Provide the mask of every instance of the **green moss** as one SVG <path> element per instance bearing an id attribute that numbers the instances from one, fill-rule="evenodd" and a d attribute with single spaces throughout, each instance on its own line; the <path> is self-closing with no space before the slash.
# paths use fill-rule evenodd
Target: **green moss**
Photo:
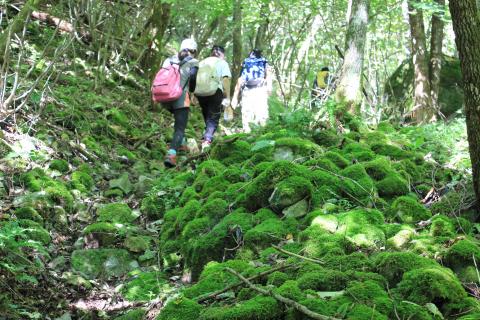
<path id="1" fill-rule="evenodd" d="M 337 229 L 336 233 L 343 235 L 353 248 L 377 249 L 385 245 L 385 235 L 379 226 L 384 223 L 384 218 L 382 213 L 377 210 L 371 210 L 357 209 L 339 215 L 339 226 Z"/>
<path id="2" fill-rule="evenodd" d="M 34 221 L 38 223 L 43 224 L 43 217 L 39 214 L 37 210 L 31 207 L 23 207 L 15 210 L 14 213 L 18 220 L 19 219 L 26 219 Z"/>
<path id="3" fill-rule="evenodd" d="M 353 200 L 361 201 L 370 198 L 376 191 L 374 183 L 361 164 L 354 164 L 341 171 L 340 174 L 343 178 L 342 192 L 348 197 L 355 199 Z"/>
<path id="4" fill-rule="evenodd" d="M 72 253 L 71 260 L 71 265 L 74 271 L 78 272 L 89 279 L 104 278 L 118 277 L 123 275 L 137 267 L 138 265 L 131 257 L 127 251 L 122 249 L 91 249 L 87 250 L 76 250 Z"/>
<path id="5" fill-rule="evenodd" d="M 467 297 L 460 300 L 462 301 L 449 303 L 443 306 L 442 305 L 442 310 L 445 316 L 449 318 L 452 317 L 456 317 L 457 315 L 466 314 L 476 313 L 480 312 L 480 301 L 474 297 Z"/>
<path id="6" fill-rule="evenodd" d="M 245 206 L 250 211 L 254 211 L 263 207 L 268 207 L 269 203 L 268 200 L 274 189 L 276 184 L 286 178 L 292 176 L 297 176 L 307 178 L 309 174 L 308 170 L 305 168 L 287 161 L 276 161 L 269 166 L 266 170 L 259 175 L 252 181 L 248 184 L 243 195 L 238 199 L 242 201 L 240 204 Z"/>
<path id="7" fill-rule="evenodd" d="M 69 165 L 67 161 L 62 159 L 55 159 L 53 160 L 52 160 L 49 166 L 50 169 L 58 171 L 62 173 L 65 173 L 69 171 Z"/>
<path id="8" fill-rule="evenodd" d="M 201 310 L 202 312 L 203 307 L 199 304 L 192 300 L 188 299 L 184 297 L 179 298 L 171 301 L 164 307 L 160 313 L 156 318 L 156 320 L 198 320 Z"/>
<path id="9" fill-rule="evenodd" d="M 397 283 L 401 281 L 403 274 L 414 269 L 439 266 L 435 260 L 429 259 L 410 252 L 384 252 L 374 256 L 374 270 L 386 278 L 391 287 L 394 287 Z"/>
<path id="10" fill-rule="evenodd" d="M 428 267 L 426 268 L 420 268 L 409 271 L 404 274 L 402 280 L 397 287 L 398 292 L 406 299 L 415 303 L 423 305 L 424 304 L 430 302 L 441 305 L 442 303 L 449 302 L 457 302 L 467 296 L 461 284 L 455 276 L 449 269 L 438 267 Z"/>
<path id="11" fill-rule="evenodd" d="M 267 283 L 268 285 L 272 285 L 276 287 L 279 287 L 288 280 L 290 280 L 290 276 L 283 272 L 277 271 L 276 271 L 267 276 Z"/>
<path id="12" fill-rule="evenodd" d="M 399 231 L 393 236 L 387 239 L 387 246 L 394 249 L 399 250 L 403 249 L 413 237 L 415 235 L 415 231 L 413 228 L 409 227 L 405 227 Z"/>
<path id="13" fill-rule="evenodd" d="M 430 227 L 430 233 L 432 236 L 439 237 L 443 236 L 444 237 L 452 237 L 456 234 L 455 230 L 456 230 L 455 226 L 451 219 L 446 216 L 442 215 L 438 215 L 432 218 L 432 223 Z"/>
<path id="14" fill-rule="evenodd" d="M 373 320 L 371 319 L 380 320 L 388 320 L 388 317 L 380 313 L 373 308 L 360 304 L 355 304 L 351 310 L 347 313 L 346 319 L 349 320 Z"/>
<path id="15" fill-rule="evenodd" d="M 179 204 L 182 206 L 184 205 L 191 200 L 199 200 L 200 198 L 199 194 L 196 191 L 194 187 L 187 187 L 183 192 L 179 200 Z"/>
<path id="16" fill-rule="evenodd" d="M 346 274 L 342 272 L 337 270 L 319 268 L 315 271 L 300 271 L 301 276 L 298 279 L 298 287 L 303 290 L 307 290 L 309 289 L 317 291 L 337 291 L 344 290 L 346 286 L 349 279 Z"/>
<path id="17" fill-rule="evenodd" d="M 345 236 L 338 234 L 332 234 L 324 230 L 321 226 L 317 225 L 313 225 L 308 228 L 299 235 L 299 240 L 303 242 L 304 252 L 305 255 L 310 257 L 319 258 L 331 253 L 334 254 L 341 255 L 345 254 Z"/>
<path id="18" fill-rule="evenodd" d="M 91 190 L 94 185 L 94 181 L 92 177 L 88 174 L 82 171 L 76 171 L 72 173 L 72 175 L 71 179 L 73 187 L 83 192 L 86 192 Z"/>
<path id="19" fill-rule="evenodd" d="M 349 161 L 340 154 L 337 152 L 331 151 L 329 151 L 325 153 L 324 156 L 331 161 L 338 167 L 342 169 L 346 168 L 350 163 Z"/>
<path id="20" fill-rule="evenodd" d="M 328 129 L 326 130 L 318 130 L 313 133 L 313 139 L 318 145 L 326 147 L 336 146 L 337 145 L 341 143 L 342 137 L 338 135 L 336 131 L 332 129 Z"/>
<path id="21" fill-rule="evenodd" d="M 416 304 L 405 301 L 400 301 L 397 305 L 396 303 L 395 309 L 400 319 L 431 320 L 433 320 L 433 318 L 427 310 L 426 308 Z"/>
<path id="22" fill-rule="evenodd" d="M 274 157 L 275 159 L 283 151 L 292 150 L 294 159 L 300 157 L 312 157 L 321 153 L 323 149 L 316 144 L 309 140 L 297 138 L 285 137 L 284 138 L 280 138 L 275 141 L 275 150 Z M 284 160 L 281 156 L 278 160 Z"/>
<path id="23" fill-rule="evenodd" d="M 390 198 L 397 196 L 407 195 L 409 191 L 409 186 L 407 181 L 397 174 L 390 174 L 380 181 L 376 183 L 376 187 L 380 196 Z"/>
<path id="24" fill-rule="evenodd" d="M 355 270 L 359 271 L 368 272 L 372 269 L 372 262 L 365 253 L 359 252 L 355 252 L 351 254 L 347 255 L 339 255 L 335 252 L 332 252 L 324 257 L 325 265 L 326 268 L 339 270 L 340 271 Z"/>
<path id="25" fill-rule="evenodd" d="M 97 213 L 98 217 L 98 221 L 102 222 L 125 223 L 130 223 L 134 221 L 137 217 L 132 211 L 127 204 L 121 203 L 111 203 L 103 206 L 98 209 Z"/>
<path id="26" fill-rule="evenodd" d="M 51 179 L 47 176 L 43 170 L 39 168 L 35 168 L 35 169 L 21 175 L 20 179 L 25 185 L 28 190 L 31 191 L 35 192 L 40 191 L 48 186 L 48 185 L 51 181 Z"/>
<path id="27" fill-rule="evenodd" d="M 363 164 L 364 167 L 368 175 L 373 179 L 377 181 L 379 181 L 387 177 L 387 175 L 394 173 L 394 170 L 392 169 L 390 161 L 383 157 L 377 157 L 377 158 L 371 161 L 369 161 Z"/>
<path id="28" fill-rule="evenodd" d="M 449 192 L 444 196 L 440 198 L 440 200 L 432 204 L 431 208 L 432 214 L 436 214 L 449 215 L 460 211 L 463 205 L 464 199 L 460 193 L 454 192 Z"/>
<path id="29" fill-rule="evenodd" d="M 152 238 L 148 236 L 127 236 L 125 240 L 124 245 L 129 251 L 137 253 L 141 253 L 144 252 L 150 248 L 150 244 L 152 240 Z"/>
<path id="30" fill-rule="evenodd" d="M 277 212 L 281 212 L 283 209 L 292 205 L 303 199 L 307 199 L 311 197 L 313 187 L 311 183 L 305 178 L 296 176 L 292 176 L 287 178 L 276 185 L 275 188 L 268 201 L 272 209 Z"/>
<path id="31" fill-rule="evenodd" d="M 368 280 L 364 282 L 354 281 L 349 283 L 345 291 L 345 295 L 358 303 L 364 304 L 375 309 L 376 310 L 385 315 L 389 314 L 393 308 L 393 302 L 389 297 L 387 293 L 378 283 L 373 281 Z"/>
<path id="32" fill-rule="evenodd" d="M 72 195 L 68 189 L 64 185 L 60 183 L 55 183 L 45 188 L 45 192 L 49 200 L 55 204 L 64 207 L 67 211 L 73 208 L 74 199 Z"/>
<path id="33" fill-rule="evenodd" d="M 385 156 L 390 157 L 390 158 L 395 160 L 399 160 L 411 157 L 413 156 L 413 154 L 398 147 L 393 145 L 382 143 L 378 143 L 373 145 L 372 144 L 371 148 L 376 154 Z"/>
<path id="34" fill-rule="evenodd" d="M 293 280 L 288 280 L 279 287 L 275 289 L 274 288 L 274 292 L 280 295 L 289 299 L 297 301 L 305 299 L 306 297 L 305 293 L 300 289 L 298 284 L 297 281 Z"/>
<path id="35" fill-rule="evenodd" d="M 387 121 L 383 121 L 379 123 L 378 122 L 377 129 L 378 130 L 385 133 L 393 133 L 396 131 L 394 126 Z"/>
<path id="36" fill-rule="evenodd" d="M 381 142 L 382 143 L 387 143 L 389 139 L 388 138 L 383 132 L 379 131 L 371 131 L 373 132 L 368 132 L 365 134 L 364 135 L 362 139 L 366 144 L 371 145 Z"/>
<path id="37" fill-rule="evenodd" d="M 292 234 L 295 230 L 288 227 L 286 223 L 282 221 L 278 218 L 274 218 L 270 219 L 267 219 L 245 233 L 244 239 L 247 246 L 252 247 L 259 249 L 267 247 L 271 245 L 271 243 L 278 242 L 279 239 L 285 239 L 288 234 Z"/>
<path id="38" fill-rule="evenodd" d="M 261 296 L 258 296 L 254 298 L 240 303 L 233 306 L 219 307 L 208 308 L 201 312 L 200 320 L 258 320 L 256 319 L 271 320 L 278 319 L 283 313 L 280 305 L 274 298 Z"/>
<path id="39" fill-rule="evenodd" d="M 222 176 L 216 176 L 211 178 L 210 178 L 204 183 L 199 196 L 206 197 L 217 191 L 224 191 L 232 184 Z"/>
<path id="40" fill-rule="evenodd" d="M 477 242 L 472 240 L 464 239 L 457 242 L 449 248 L 445 257 L 445 261 L 449 267 L 461 266 L 465 266 L 473 263 L 474 258 L 478 261 L 480 261 L 480 248 Z"/>
<path id="41" fill-rule="evenodd" d="M 207 217 L 212 221 L 217 222 L 223 218 L 228 212 L 228 204 L 225 200 L 216 198 L 209 200 L 202 206 L 200 210 L 198 210 L 196 217 Z"/>
<path id="42" fill-rule="evenodd" d="M 145 302 L 150 301 L 156 298 L 161 292 L 169 289 L 169 285 L 168 281 L 165 276 L 161 273 L 157 272 L 142 272 L 134 279 L 126 283 L 121 292 L 123 296 L 129 301 L 136 301 Z"/>
<path id="43" fill-rule="evenodd" d="M 322 157 L 318 158 L 315 158 L 307 161 L 302 165 L 309 167 L 313 169 L 321 169 L 326 172 L 331 173 L 337 173 L 341 170 L 334 162 L 329 159 Z"/>
<path id="44" fill-rule="evenodd" d="M 203 217 L 201 218 L 197 218 L 187 223 L 183 229 L 181 234 L 182 238 L 182 240 L 188 241 L 189 240 L 194 239 L 207 233 L 210 231 L 213 225 L 212 221 L 207 217 Z"/>
<path id="45" fill-rule="evenodd" d="M 38 223 L 34 221 L 26 219 L 19 219 L 17 221 L 20 227 L 24 228 L 25 230 L 24 231 L 30 239 L 36 241 L 40 242 L 44 245 L 46 245 L 50 243 L 51 242 L 51 238 L 49 232 L 45 229 Z"/>
<path id="46" fill-rule="evenodd" d="M 279 217 L 272 211 L 270 209 L 262 208 L 255 214 L 254 218 L 255 224 L 260 224 L 260 223 L 269 219 L 275 219 Z"/>
<path id="47" fill-rule="evenodd" d="M 100 242 L 98 243 L 102 246 L 108 246 L 113 245 L 116 241 L 118 236 L 119 237 L 125 236 L 125 228 L 118 227 L 114 224 L 106 222 L 98 222 L 88 226 L 83 230 L 83 234 L 86 236 L 90 235 Z"/>
<path id="48" fill-rule="evenodd" d="M 405 223 L 416 223 L 420 221 L 427 220 L 431 217 L 431 212 L 427 209 L 414 198 L 409 196 L 403 196 L 396 198 L 391 207 L 391 214 L 397 221 Z"/>
<path id="49" fill-rule="evenodd" d="M 129 311 L 123 315 L 115 318 L 115 320 L 140 320 L 144 319 L 145 313 L 146 315 L 146 310 L 144 309 L 134 309 Z"/>
<path id="50" fill-rule="evenodd" d="M 206 264 L 201 274 L 197 283 L 192 286 L 185 289 L 183 293 L 187 298 L 196 298 L 221 289 L 231 284 L 239 282 L 237 277 L 225 271 L 226 266 L 234 270 L 241 273 L 245 276 L 253 274 L 253 267 L 248 262 L 240 260 L 230 260 L 223 263 L 213 262 Z"/>
<path id="51" fill-rule="evenodd" d="M 196 175 L 204 174 L 210 177 L 221 175 L 225 169 L 225 167 L 220 161 L 214 160 L 206 160 L 199 165 L 196 171 Z"/>
<path id="52" fill-rule="evenodd" d="M 210 154 L 213 159 L 219 160 L 226 165 L 237 164 L 241 163 L 251 157 L 251 146 L 248 142 L 240 140 L 234 140 L 236 141 L 225 143 L 216 143 L 212 149 Z"/>

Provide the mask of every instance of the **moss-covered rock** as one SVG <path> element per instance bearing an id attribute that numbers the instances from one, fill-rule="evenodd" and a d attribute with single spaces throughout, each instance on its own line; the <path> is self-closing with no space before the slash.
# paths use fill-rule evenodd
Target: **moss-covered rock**
<path id="1" fill-rule="evenodd" d="M 450 302 L 457 302 L 466 297 L 466 293 L 461 284 L 454 274 L 448 269 L 440 267 L 426 267 L 409 271 L 404 274 L 402 280 L 397 287 L 398 292 L 407 300 L 422 305 L 431 302 L 439 305 Z"/>
<path id="2" fill-rule="evenodd" d="M 317 291 L 337 291 L 344 290 L 350 278 L 343 272 L 336 270 L 327 269 L 323 268 L 318 268 L 312 271 L 306 270 L 301 270 L 300 273 L 301 274 L 298 279 L 298 287 L 303 290 L 307 290 L 309 289 Z"/>
<path id="3" fill-rule="evenodd" d="M 310 198 L 313 188 L 312 184 L 306 179 L 301 177 L 296 176 L 292 176 L 287 178 L 276 185 L 275 188 L 268 201 L 272 209 L 277 212 L 280 212 L 284 209 L 296 203 L 305 198 Z"/>
<path id="4" fill-rule="evenodd" d="M 279 239 L 285 239 L 289 234 L 293 234 L 295 230 L 293 228 L 289 228 L 288 224 L 282 221 L 278 218 L 271 218 L 273 219 L 268 219 L 262 222 L 245 233 L 244 239 L 247 246 L 259 249 L 267 247 L 271 245 L 271 243 L 278 242 Z"/>
<path id="5" fill-rule="evenodd" d="M 397 198 L 396 198 L 391 207 L 391 214 L 394 219 L 400 222 L 407 223 L 416 223 L 420 221 L 427 220 L 431 217 L 430 211 L 420 204 L 417 199 L 409 196 L 402 196 Z"/>
<path id="6" fill-rule="evenodd" d="M 169 302 L 156 318 L 156 320 L 199 320 L 200 313 L 203 309 L 201 305 L 192 300 L 188 299 L 184 297 L 180 297 Z"/>
<path id="7" fill-rule="evenodd" d="M 315 142 L 316 143 L 321 146 L 328 147 L 336 146 L 337 145 L 341 143 L 342 137 L 338 135 L 336 131 L 332 129 L 328 129 L 326 130 L 317 130 L 314 132 L 312 137 Z"/>
<path id="8" fill-rule="evenodd" d="M 134 221 L 137 217 L 128 206 L 127 204 L 121 203 L 111 203 L 103 206 L 98 209 L 97 213 L 98 217 L 98 221 L 102 222 L 123 223 L 130 223 Z"/>
<path id="9" fill-rule="evenodd" d="M 303 158 L 304 162 L 307 158 L 312 157 L 319 155 L 323 151 L 321 147 L 309 140 L 297 138 L 284 137 L 276 140 L 275 143 L 275 148 L 273 156 L 274 160 L 286 160 L 290 161 L 297 160 Z"/>
<path id="10" fill-rule="evenodd" d="M 51 241 L 51 237 L 48 231 L 45 229 L 38 223 L 34 221 L 26 219 L 20 219 L 18 220 L 17 221 L 19 226 L 25 229 L 24 230 L 24 231 L 31 240 L 37 241 L 45 245 L 49 244 Z"/>
<path id="11" fill-rule="evenodd" d="M 359 201 L 368 201 L 376 192 L 375 185 L 370 177 L 365 170 L 362 164 L 354 164 L 341 171 L 340 174 L 343 178 L 342 191 L 346 196 L 354 200 Z"/>
<path id="12" fill-rule="evenodd" d="M 251 150 L 251 146 L 248 142 L 241 140 L 237 140 L 226 143 L 224 142 L 215 143 L 213 147 L 210 154 L 213 159 L 220 160 L 223 164 L 228 165 L 233 164 L 237 164 L 241 163 L 251 157 L 252 153 Z"/>
<path id="13" fill-rule="evenodd" d="M 83 192 L 87 192 L 91 190 L 94 185 L 94 181 L 92 177 L 89 174 L 82 171 L 76 171 L 72 173 L 71 180 L 72 185 L 74 188 L 79 190 Z"/>
<path id="14" fill-rule="evenodd" d="M 456 233 L 456 229 L 454 224 L 451 219 L 446 216 L 442 215 L 438 215 L 432 218 L 432 223 L 430 227 L 430 234 L 435 237 L 453 237 Z"/>
<path id="15" fill-rule="evenodd" d="M 138 267 L 138 263 L 134 260 L 131 257 L 127 251 L 122 249 L 92 249 L 88 250 L 76 250 L 72 253 L 71 264 L 74 271 L 78 272 L 89 279 L 118 277 L 123 275 L 137 267 Z"/>
<path id="16" fill-rule="evenodd" d="M 375 183 L 377 189 L 380 196 L 388 198 L 392 198 L 396 196 L 400 196 L 408 194 L 409 190 L 409 185 L 407 181 L 398 174 L 394 173 L 388 175 L 383 179 Z"/>
<path id="17" fill-rule="evenodd" d="M 50 169 L 58 171 L 62 173 L 65 173 L 69 171 L 69 165 L 67 161 L 62 159 L 55 159 L 53 160 L 52 160 L 49 166 Z"/>
<path id="18" fill-rule="evenodd" d="M 416 304 L 405 301 L 400 301 L 395 305 L 395 309 L 398 315 L 401 319 L 408 319 L 429 320 L 433 320 L 433 317 L 426 308 Z"/>
<path id="19" fill-rule="evenodd" d="M 353 281 L 349 283 L 345 291 L 345 295 L 352 298 L 355 302 L 363 304 L 373 308 L 379 312 L 385 315 L 390 314 L 393 309 L 393 301 L 389 297 L 387 292 L 376 282 L 370 280 L 364 281 L 366 282 Z"/>
<path id="20" fill-rule="evenodd" d="M 24 207 L 20 208 L 17 208 L 14 212 L 15 216 L 19 219 L 26 219 L 30 220 L 43 224 L 43 217 L 39 214 L 37 210 L 31 207 Z"/>
<path id="21" fill-rule="evenodd" d="M 124 242 L 124 246 L 130 251 L 136 253 L 140 253 L 144 252 L 150 248 L 150 244 L 152 240 L 152 238 L 148 236 L 136 236 L 131 235 L 127 236 Z"/>
<path id="22" fill-rule="evenodd" d="M 436 260 L 429 259 L 410 252 L 384 252 L 374 256 L 374 267 L 375 271 L 384 276 L 387 280 L 391 287 L 394 287 L 397 283 L 401 281 L 403 275 L 408 272 L 415 269 L 430 267 L 437 267 L 440 265 L 434 261 Z"/>
<path id="23" fill-rule="evenodd" d="M 126 228 L 107 222 L 98 222 L 87 226 L 83 231 L 83 235 L 90 239 L 90 240 L 94 239 L 98 241 L 98 245 L 104 247 L 110 246 L 114 244 L 120 238 L 125 236 Z"/>
<path id="24" fill-rule="evenodd" d="M 278 319 L 283 313 L 280 304 L 274 298 L 262 296 L 260 295 L 252 299 L 247 300 L 233 306 L 221 307 L 213 307 L 202 310 L 200 318 L 202 320 L 255 320 L 259 319 L 270 320 Z"/>

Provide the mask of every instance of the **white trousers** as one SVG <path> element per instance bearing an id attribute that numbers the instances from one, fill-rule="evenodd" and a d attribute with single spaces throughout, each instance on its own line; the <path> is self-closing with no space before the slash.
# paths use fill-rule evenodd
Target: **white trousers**
<path id="1" fill-rule="evenodd" d="M 242 111 L 242 122 L 243 130 L 247 133 L 251 131 L 251 124 L 258 125 L 262 126 L 266 124 L 269 116 L 268 109 L 268 96 L 266 86 L 260 86 L 262 87 L 252 88 L 253 89 L 244 88 L 242 91 L 241 105 Z"/>

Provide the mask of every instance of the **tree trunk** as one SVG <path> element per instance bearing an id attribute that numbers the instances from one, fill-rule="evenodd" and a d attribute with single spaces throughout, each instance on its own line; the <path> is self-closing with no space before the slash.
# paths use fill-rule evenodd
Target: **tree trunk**
<path id="1" fill-rule="evenodd" d="M 170 19 L 171 8 L 171 4 L 158 1 L 154 4 L 151 20 L 151 27 L 153 30 L 153 39 L 150 45 L 149 50 L 145 57 L 145 64 L 147 71 L 147 75 L 151 78 L 158 68 L 162 61 L 163 39 L 169 23 Z"/>
<path id="2" fill-rule="evenodd" d="M 242 45 L 242 0 L 232 0 L 233 2 L 233 48 L 232 71 L 232 83 L 235 84 L 239 76 L 240 71 L 243 58 Z M 235 85 L 232 85 L 232 95 Z"/>
<path id="3" fill-rule="evenodd" d="M 465 107 L 467 130 L 469 144 L 469 148 L 473 174 L 473 183 L 477 201 L 480 201 L 480 54 L 480 38 L 478 34 L 480 29 L 480 17 L 476 8 L 475 0 L 456 0 L 454 1 L 449 1 L 449 5 L 452 19 L 456 45 L 459 52 L 463 81 L 465 100 Z"/>
<path id="4" fill-rule="evenodd" d="M 442 46 L 444 34 L 444 24 L 441 17 L 437 14 L 432 15 L 431 30 L 431 39 L 430 56 L 429 75 L 431 94 L 432 107 L 438 114 L 440 107 L 438 101 L 439 90 L 440 84 L 440 79 L 442 56 Z M 445 6 L 445 0 L 435 0 L 438 5 Z"/>
<path id="5" fill-rule="evenodd" d="M 432 108 L 431 94 L 429 78 L 428 65 L 426 51 L 426 39 L 423 18 L 423 12 L 419 9 L 415 9 L 409 0 L 408 4 L 412 49 L 412 54 L 414 69 L 414 107 L 412 111 L 412 117 L 414 117 L 417 123 L 423 123 L 428 122 L 433 119 L 434 115 Z"/>
<path id="6" fill-rule="evenodd" d="M 361 85 L 365 46 L 367 31 L 369 14 L 370 0 L 353 0 L 351 6 L 351 12 L 346 35 L 345 56 L 340 74 L 338 86 L 335 93 L 337 101 L 344 105 L 351 112 L 356 113 L 356 107 L 361 99 Z"/>
<path id="7" fill-rule="evenodd" d="M 40 5 L 45 1 L 43 0 L 28 0 L 17 15 L 11 22 L 8 27 L 3 30 L 0 35 L 0 62 L 3 62 L 3 58 L 6 50 L 7 44 L 9 41 L 11 36 L 19 32 L 23 29 L 25 22 L 30 15 L 33 11 L 38 9 Z"/>
<path id="8" fill-rule="evenodd" d="M 267 30 L 269 22 L 268 13 L 269 15 L 269 2 L 263 2 L 261 6 L 260 11 L 261 22 L 256 34 L 255 39 L 254 47 L 259 49 L 263 49 L 266 48 L 265 43 L 264 43 Z"/>

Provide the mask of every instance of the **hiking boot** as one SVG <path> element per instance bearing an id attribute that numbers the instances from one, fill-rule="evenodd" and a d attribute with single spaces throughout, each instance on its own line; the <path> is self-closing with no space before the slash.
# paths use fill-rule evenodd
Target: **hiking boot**
<path id="1" fill-rule="evenodd" d="M 201 146 L 202 153 L 203 152 L 205 152 L 209 150 L 211 145 L 211 141 L 209 140 L 203 140 Z"/>
<path id="2" fill-rule="evenodd" d="M 170 168 L 172 168 L 176 166 L 176 154 L 167 154 L 165 158 L 164 163 L 165 167 Z"/>

